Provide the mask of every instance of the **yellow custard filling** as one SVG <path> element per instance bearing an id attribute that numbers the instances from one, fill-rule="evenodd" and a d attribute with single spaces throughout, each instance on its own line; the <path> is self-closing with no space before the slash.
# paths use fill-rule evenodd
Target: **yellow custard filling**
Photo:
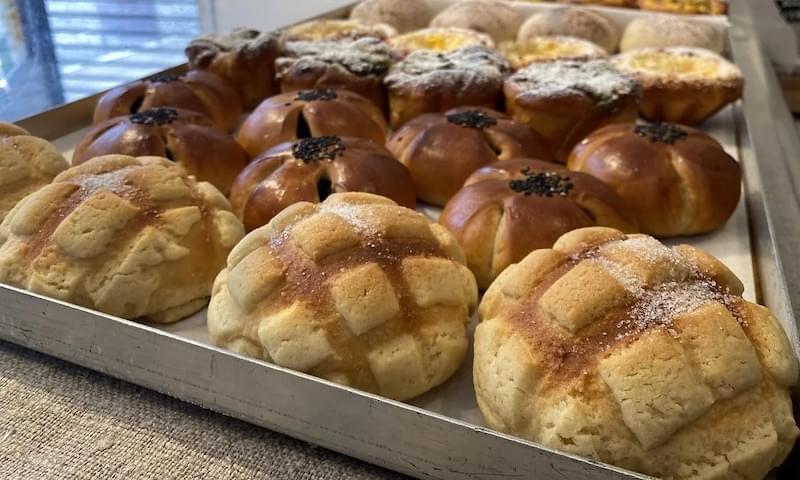
<path id="1" fill-rule="evenodd" d="M 659 73 L 708 78 L 717 76 L 720 67 L 719 63 L 716 59 L 685 55 L 676 55 L 653 53 L 634 56 L 629 63 L 630 67 L 637 70 L 649 71 Z"/>
<path id="2" fill-rule="evenodd" d="M 411 51 L 416 50 L 429 50 L 445 52 L 469 46 L 478 45 L 483 45 L 487 44 L 478 37 L 471 35 L 454 32 L 441 33 L 419 32 L 414 32 L 396 37 L 390 42 L 399 48 Z"/>
<path id="3" fill-rule="evenodd" d="M 501 52 L 518 68 L 535 62 L 559 59 L 579 59 L 604 57 L 605 53 L 601 48 L 579 40 L 548 37 L 540 37 L 521 42 L 506 42 L 500 45 Z"/>

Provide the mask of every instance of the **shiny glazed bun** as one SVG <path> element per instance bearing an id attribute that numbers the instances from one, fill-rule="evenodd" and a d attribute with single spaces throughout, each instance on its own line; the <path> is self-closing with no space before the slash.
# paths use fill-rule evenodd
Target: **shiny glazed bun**
<path id="1" fill-rule="evenodd" d="M 597 225 L 613 227 L 630 232 L 637 231 L 636 221 L 625 203 L 607 186 L 590 175 L 569 171 L 562 166 L 537 160 L 514 159 L 491 164 L 476 171 L 446 205 L 439 220 L 455 237 L 464 249 L 469 267 L 475 275 L 480 288 L 485 289 L 508 266 L 519 261 L 535 249 L 551 247 L 562 234 L 578 228 Z"/>
<path id="2" fill-rule="evenodd" d="M 54 146 L 45 140 L 31 135 L 27 130 L 10 123 L 0 122 L 0 222 L 18 202 L 26 196 L 47 184 L 59 173 L 69 167 L 68 162 Z"/>
<path id="3" fill-rule="evenodd" d="M 166 107 L 158 107 L 130 115 L 113 118 L 95 125 L 75 148 L 72 159 L 73 165 L 81 164 L 95 157 L 110 154 L 120 154 L 134 156 L 157 156 L 166 158 L 180 165 L 199 180 L 210 182 L 225 194 L 229 193 L 233 181 L 248 162 L 247 155 L 240 145 L 227 134 L 218 128 L 204 115 L 194 112 Z"/>
<path id="4" fill-rule="evenodd" d="M 210 71 L 228 80 L 238 93 L 246 110 L 254 109 L 259 102 L 276 92 L 274 62 L 280 51 L 278 36 L 273 32 L 260 32 L 256 30 L 239 28 L 223 35 L 209 34 L 197 38 L 191 41 L 185 50 L 190 68 Z"/>
<path id="5" fill-rule="evenodd" d="M 99 100 L 94 113 L 94 123 L 99 123 L 114 117 L 132 114 L 162 106 L 185 109 L 206 115 L 220 128 L 226 131 L 232 131 L 238 123 L 242 113 L 241 99 L 231 85 L 221 77 L 208 71 L 195 70 L 179 75 L 158 75 L 112 89 Z"/>
<path id="6" fill-rule="evenodd" d="M 301 371 L 341 384 L 400 400 L 410 399 L 446 381 L 461 366 L 467 350 L 466 326 L 477 301 L 477 290 L 473 276 L 464 265 L 463 253 L 450 234 L 418 212 L 399 206 L 387 198 L 363 193 L 333 194 L 319 205 L 301 202 L 288 207 L 264 226 L 250 233 L 230 254 L 227 268 L 217 277 L 208 314 L 208 327 L 211 342 L 239 353 Z"/>
<path id="7" fill-rule="evenodd" d="M 224 196 L 210 184 L 196 181 L 180 167 L 164 158 L 105 155 L 64 171 L 50 183 L 19 202 L 0 225 L 0 282 L 120 317 L 161 323 L 175 321 L 199 311 L 207 304 L 214 278 L 224 266 L 229 251 L 245 234 Z"/>
<path id="8" fill-rule="evenodd" d="M 730 216 L 738 204 L 741 188 L 741 169 L 738 163 L 726 153 L 718 142 L 703 132 L 687 127 L 668 124 L 654 124 L 646 125 L 620 124 L 606 127 L 595 132 L 578 144 L 571 153 L 567 165 L 570 169 L 591 174 L 611 186 L 632 208 L 643 232 L 658 236 L 690 235 L 708 232 L 721 226 Z"/>
<path id="9" fill-rule="evenodd" d="M 356 137 L 369 139 L 378 144 L 384 143 L 388 128 L 382 112 L 371 102 L 360 95 L 344 90 L 319 89 L 284 93 L 265 100 L 246 120 L 239 130 L 237 140 L 252 158 L 263 151 L 281 143 L 303 138 L 333 135 Z"/>
<path id="10" fill-rule="evenodd" d="M 469 107 L 462 107 L 442 113 L 424 114 L 406 123 L 391 136 L 386 145 L 388 150 L 409 169 L 416 185 L 418 198 L 430 204 L 442 206 L 460 189 L 464 182 L 476 169 L 493 162 L 519 157 L 532 157 L 548 160 L 552 156 L 543 146 L 540 137 L 527 126 L 513 122 L 504 115 L 494 110 Z"/>
<path id="11" fill-rule="evenodd" d="M 251 163 L 239 176 L 234 184 L 230 197 L 235 212 L 243 221 L 248 231 L 265 224 L 283 209 L 297 202 L 305 201 L 319 203 L 333 193 L 350 192 L 365 192 L 385 196 L 406 207 L 414 208 L 416 194 L 412 178 L 405 166 L 396 160 L 381 146 L 365 139 L 350 137 L 326 136 L 302 139 L 292 143 L 283 143 L 265 152 Z"/>
<path id="12" fill-rule="evenodd" d="M 647 235 L 626 235 L 612 229 L 596 227 L 573 231 L 561 237 L 552 248 L 534 251 L 519 263 L 504 270 L 483 297 L 479 310 L 480 322 L 475 332 L 473 378 L 479 407 L 489 427 L 560 450 L 668 480 L 762 479 L 788 456 L 800 432 L 793 417 L 790 389 L 797 382 L 798 366 L 791 346 L 779 323 L 767 309 L 742 299 L 742 283 L 721 262 L 702 250 L 686 245 L 669 248 Z"/>

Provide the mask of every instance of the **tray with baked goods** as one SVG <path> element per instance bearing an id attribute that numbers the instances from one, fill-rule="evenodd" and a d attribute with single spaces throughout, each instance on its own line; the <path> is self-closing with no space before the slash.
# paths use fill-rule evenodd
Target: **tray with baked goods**
<path id="1" fill-rule="evenodd" d="M 725 17 L 678 16 L 609 8 L 476 0 L 367 1 L 272 33 L 248 29 L 197 38 L 186 47 L 187 65 L 0 129 L 0 337 L 417 478 L 722 479 L 797 478 L 796 425 L 792 395 L 798 391 L 798 328 L 775 238 L 771 236 L 768 192 L 760 184 L 761 169 L 781 160 L 752 139 L 770 125 L 754 123 L 740 99 L 760 58 L 738 54 L 753 37 L 732 35 Z"/>

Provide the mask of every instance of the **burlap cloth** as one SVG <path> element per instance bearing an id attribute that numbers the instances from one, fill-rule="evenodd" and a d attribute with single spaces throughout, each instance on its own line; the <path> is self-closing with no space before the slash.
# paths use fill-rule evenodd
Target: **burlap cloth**
<path id="1" fill-rule="evenodd" d="M 406 477 L 188 404 L 142 388 L 0 341 L 0 479 L 269 479 L 401 479 Z"/>

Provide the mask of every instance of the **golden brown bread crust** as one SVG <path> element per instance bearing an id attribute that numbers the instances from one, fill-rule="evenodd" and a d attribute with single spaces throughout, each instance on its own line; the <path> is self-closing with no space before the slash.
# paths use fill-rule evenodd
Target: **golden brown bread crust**
<path id="1" fill-rule="evenodd" d="M 243 354 L 340 383 L 403 401 L 442 383 L 458 369 L 467 351 L 466 324 L 477 302 L 477 287 L 470 271 L 464 266 L 463 253 L 451 235 L 418 212 L 401 207 L 383 196 L 352 192 L 332 195 L 319 205 L 301 202 L 286 208 L 267 225 L 250 233 L 230 254 L 227 267 L 216 279 L 208 315 L 209 338 L 213 343 Z"/>
<path id="2" fill-rule="evenodd" d="M 786 458 L 800 432 L 793 417 L 789 388 L 797 383 L 798 367 L 792 348 L 777 320 L 764 308 L 741 299 L 742 284 L 724 265 L 710 255 L 688 245 L 670 248 L 645 235 L 626 235 L 612 229 L 596 227 L 568 232 L 550 249 L 537 250 L 503 272 L 484 295 L 479 311 L 481 321 L 475 332 L 473 374 L 478 404 L 489 427 L 561 450 L 669 480 L 703 480 L 735 478 L 759 480 Z"/>
<path id="3" fill-rule="evenodd" d="M 267 99 L 248 117 L 238 131 L 237 140 L 252 158 L 275 145 L 301 138 L 334 135 L 366 138 L 378 144 L 384 144 L 388 128 L 382 112 L 371 102 L 360 95 L 344 90 L 323 89 L 284 93 Z"/>
<path id="4" fill-rule="evenodd" d="M 512 159 L 491 164 L 476 171 L 446 205 L 439 220 L 457 239 L 465 252 L 468 266 L 476 276 L 480 288 L 486 289 L 507 266 L 519 261 L 534 249 L 549 248 L 562 234 L 578 228 L 597 225 L 617 228 L 629 232 L 637 231 L 636 221 L 626 204 L 607 186 L 590 175 L 570 171 L 560 165 L 529 159 Z M 529 179 L 527 185 L 520 182 Z"/>
<path id="5" fill-rule="evenodd" d="M 454 27 L 444 28 L 429 27 L 413 31 L 391 38 L 388 42 L 399 57 L 404 57 L 417 50 L 430 50 L 440 52 L 445 52 L 476 45 L 492 48 L 496 45 L 490 36 L 476 31 Z"/>
<path id="6" fill-rule="evenodd" d="M 231 131 L 237 126 L 242 113 L 241 99 L 231 85 L 222 77 L 207 71 L 194 70 L 180 75 L 159 75 L 115 88 L 106 93 L 98 102 L 94 114 L 94 123 L 99 123 L 111 118 L 135 113 L 152 108 L 162 106 L 185 109 L 206 115 L 220 128 L 226 131 Z"/>
<path id="7" fill-rule="evenodd" d="M 281 92 L 321 89 L 346 90 L 359 94 L 367 98 L 384 111 L 387 107 L 387 100 L 383 80 L 395 56 L 386 43 L 376 38 L 365 37 L 356 39 L 287 42 L 283 47 L 282 56 L 275 61 L 276 76 Z"/>
<path id="8" fill-rule="evenodd" d="M 370 37 L 385 40 L 396 35 L 396 30 L 389 25 L 381 23 L 365 22 L 354 19 L 322 19 L 307 22 L 286 28 L 281 35 L 281 42 L 298 41 L 338 40 L 345 39 L 355 39 L 365 37 Z"/>
<path id="9" fill-rule="evenodd" d="M 0 281 L 61 300 L 129 319 L 141 318 L 154 322 L 174 321 L 202 309 L 210 296 L 213 279 L 224 266 L 229 251 L 243 236 L 244 230 L 224 196 L 210 184 L 196 181 L 180 167 L 164 158 L 105 155 L 65 170 L 50 183 L 19 202 L 0 225 Z"/>
<path id="10" fill-rule="evenodd" d="M 401 2 L 394 0 L 364 0 L 351 9 L 350 18 L 369 23 L 384 23 L 392 26 L 400 33 L 421 29 L 427 26 L 434 14 L 433 10 L 426 0 L 405 0 Z"/>
<path id="11" fill-rule="evenodd" d="M 54 146 L 45 140 L 31 135 L 26 130 L 11 123 L 0 122 L 0 222 L 19 201 L 29 194 L 47 184 L 59 173 L 69 167 L 68 162 Z"/>
<path id="12" fill-rule="evenodd" d="M 494 110 L 469 107 L 461 107 L 442 113 L 424 114 L 406 123 L 392 135 L 386 144 L 387 149 L 409 169 L 416 185 L 418 198 L 434 205 L 443 206 L 461 187 L 469 175 L 482 166 L 498 161 L 519 157 L 527 157 L 550 160 L 551 155 L 543 146 L 540 137 L 527 126 L 513 122 L 504 115 Z"/>
<path id="13" fill-rule="evenodd" d="M 690 14 L 702 14 L 723 15 L 727 13 L 728 3 L 726 0 L 693 0 L 689 1 L 673 0 L 638 0 L 637 2 L 640 9 L 645 10 Z"/>
<path id="14" fill-rule="evenodd" d="M 442 53 L 426 50 L 413 52 L 400 61 L 393 65 L 384 82 L 389 92 L 390 124 L 394 129 L 423 113 L 432 112 L 441 112 L 460 106 L 471 106 L 496 109 L 501 101 L 503 80 L 510 71 L 510 65 L 496 50 L 481 46 L 470 46 Z"/>
<path id="15" fill-rule="evenodd" d="M 244 109 L 249 110 L 255 108 L 262 100 L 276 93 L 274 63 L 280 52 L 278 36 L 272 32 L 261 32 L 250 29 L 235 29 L 226 35 L 209 34 L 192 40 L 185 50 L 191 68 L 210 71 L 228 80 L 240 95 Z"/>
<path id="16" fill-rule="evenodd" d="M 741 97 L 743 92 L 743 76 L 737 67 L 712 51 L 700 48 L 670 47 L 668 48 L 644 48 L 626 52 L 615 56 L 612 60 L 617 67 L 636 78 L 642 88 L 642 97 L 639 107 L 640 115 L 649 120 L 694 125 L 708 118 L 725 106 Z"/>
<path id="17" fill-rule="evenodd" d="M 665 124 L 649 125 L 620 124 L 609 126 L 595 132 L 578 144 L 569 157 L 567 168 L 593 175 L 611 186 L 632 208 L 643 232 L 659 236 L 669 236 L 699 234 L 716 229 L 728 219 L 738 204 L 741 187 L 741 170 L 739 164 L 725 152 L 718 142 L 706 134 L 692 128 Z"/>
<path id="18" fill-rule="evenodd" d="M 591 132 L 608 124 L 630 122 L 636 120 L 639 97 L 639 87 L 634 79 L 618 70 L 607 60 L 597 59 L 584 62 L 560 60 L 532 64 L 516 72 L 505 81 L 504 88 L 507 114 L 515 121 L 526 124 L 542 136 L 558 162 L 564 163 L 573 146 Z"/>
<path id="19" fill-rule="evenodd" d="M 72 159 L 73 165 L 78 165 L 98 156 L 110 154 L 120 154 L 134 156 L 157 156 L 166 158 L 180 165 L 199 180 L 210 182 L 227 196 L 235 178 L 248 163 L 246 153 L 239 144 L 223 131 L 219 129 L 204 115 L 194 112 L 166 107 L 158 107 L 131 115 L 112 118 L 94 126 L 75 148 Z"/>
<path id="20" fill-rule="evenodd" d="M 285 143 L 268 150 L 250 164 L 236 179 L 230 197 L 235 212 L 244 223 L 248 231 L 265 224 L 283 209 L 294 203 L 303 201 L 317 203 L 324 200 L 329 194 L 345 192 L 366 192 L 385 196 L 405 207 L 414 208 L 416 195 L 412 178 L 406 167 L 396 160 L 383 147 L 365 139 L 350 137 L 328 136 L 302 139 L 294 143 Z"/>
<path id="21" fill-rule="evenodd" d="M 430 26 L 440 28 L 448 28 L 452 27 L 468 29 L 487 34 L 497 42 L 506 41 L 514 39 L 524 17 L 512 6 L 503 1 L 493 0 L 462 0 L 451 5 L 436 15 L 432 20 Z"/>
<path id="22" fill-rule="evenodd" d="M 523 41 L 536 36 L 550 36 L 554 35 L 571 36 L 585 39 L 594 43 L 605 49 L 609 53 L 613 53 L 617 48 L 620 36 L 620 32 L 612 21 L 596 12 L 582 8 L 564 7 L 549 9 L 532 15 L 520 26 L 516 40 Z"/>
<path id="23" fill-rule="evenodd" d="M 535 62 L 558 60 L 585 60 L 608 57 L 606 51 L 595 43 L 576 37 L 553 35 L 551 36 L 536 36 L 530 37 L 523 41 L 504 42 L 499 45 L 499 50 L 509 61 L 513 69 L 517 70 Z"/>

